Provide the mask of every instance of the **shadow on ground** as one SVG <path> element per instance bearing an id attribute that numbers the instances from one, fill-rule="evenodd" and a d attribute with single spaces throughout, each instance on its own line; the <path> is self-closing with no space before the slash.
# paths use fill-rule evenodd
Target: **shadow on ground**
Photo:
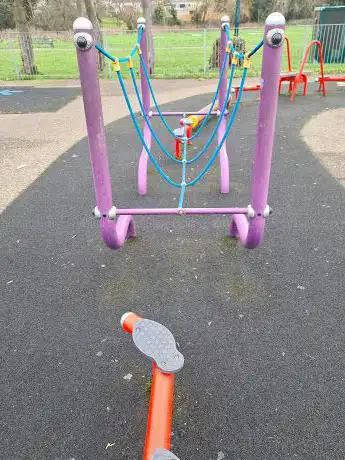
<path id="1" fill-rule="evenodd" d="M 133 347 L 130 337 L 120 331 L 120 315 L 129 309 L 166 324 L 174 333 L 187 361 L 177 378 L 173 443 L 173 450 L 183 459 L 216 459 L 220 451 L 229 459 L 345 458 L 344 399 L 344 207 L 345 191 L 313 157 L 300 138 L 299 129 L 312 115 L 326 108 L 344 106 L 344 99 L 334 94 L 325 99 L 319 97 L 297 98 L 293 106 L 284 96 L 280 100 L 270 199 L 274 212 L 268 223 L 263 247 L 250 252 L 226 237 L 228 222 L 226 217 L 149 217 L 136 219 L 138 237 L 116 253 L 109 250 L 100 241 L 96 224 L 90 216 L 94 203 L 86 138 L 60 158 L 1 215 L 2 271 L 2 349 L 5 362 L 2 410 L 2 458 L 29 459 L 141 459 L 145 424 L 150 367 Z M 136 169 L 139 147 L 128 117 L 109 126 L 107 130 L 116 206 L 176 206 L 177 192 L 161 182 L 155 172 L 149 174 L 150 188 L 148 197 L 139 198 L 136 193 Z M 232 154 L 232 196 L 218 196 L 218 167 L 188 195 L 188 206 L 247 205 L 252 154 L 255 138 L 256 103 L 243 104 L 228 147 Z M 166 106 L 171 109 L 203 106 L 210 97 L 199 97 Z M 132 380 L 123 380 L 126 374 L 132 374 Z"/>
<path id="2" fill-rule="evenodd" d="M 54 112 L 60 109 L 77 97 L 80 93 L 80 88 L 39 88 L 26 86 L 22 87 L 16 87 L 11 88 L 7 87 L 0 90 L 0 102 L 1 100 L 0 111 L 1 114 L 17 113 L 26 113 L 28 114 L 36 112 Z"/>

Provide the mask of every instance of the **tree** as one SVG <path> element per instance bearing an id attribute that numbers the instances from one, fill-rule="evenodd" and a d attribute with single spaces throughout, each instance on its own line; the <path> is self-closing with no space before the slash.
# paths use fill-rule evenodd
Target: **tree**
<path id="1" fill-rule="evenodd" d="M 227 13 L 231 11 L 228 4 L 229 3 L 228 0 L 215 0 L 214 3 L 214 11 L 217 13 Z"/>
<path id="2" fill-rule="evenodd" d="M 140 13 L 138 6 L 138 4 L 134 2 L 130 5 L 123 0 L 109 0 L 108 5 L 108 13 L 113 17 L 117 19 L 125 24 L 129 30 L 135 30 L 137 23 L 137 19 Z"/>
<path id="3" fill-rule="evenodd" d="M 27 75 L 34 75 L 38 73 L 37 68 L 35 64 L 34 55 L 30 31 L 29 26 L 29 21 L 32 17 L 32 4 L 29 3 L 28 0 L 13 0 L 13 15 L 15 23 L 19 33 L 19 40 L 21 52 L 21 56 L 23 67 L 23 72 Z"/>
<path id="4" fill-rule="evenodd" d="M 77 2 L 71 2 L 71 0 L 41 0 L 37 8 L 33 17 L 32 24 L 37 28 L 56 31 L 61 30 L 69 30 L 75 18 L 82 15 L 82 11 L 78 9 Z"/>
<path id="5" fill-rule="evenodd" d="M 154 24 L 158 24 L 160 25 L 164 23 L 164 20 L 165 12 L 163 4 L 160 1 L 155 8 L 154 10 L 153 21 Z"/>
<path id="6" fill-rule="evenodd" d="M 147 46 L 148 62 L 148 66 L 150 74 L 153 74 L 154 70 L 155 60 L 154 47 L 152 29 L 152 4 L 151 0 L 141 0 L 143 12 L 146 22 L 146 32 Z"/>
<path id="7" fill-rule="evenodd" d="M 199 25 L 202 25 L 206 23 L 207 15 L 209 6 L 209 2 L 206 0 L 202 0 L 196 7 L 194 11 L 193 11 L 191 15 L 191 19 L 192 23 Z"/>
<path id="8" fill-rule="evenodd" d="M 83 16 L 83 1 L 81 0 L 76 0 L 76 4 L 77 16 L 79 17 Z"/>
<path id="9" fill-rule="evenodd" d="M 103 37 L 100 26 L 100 21 L 98 16 L 96 10 L 93 0 L 84 0 L 86 12 L 89 19 L 93 25 L 96 40 L 103 46 Z M 102 53 L 98 53 L 98 66 L 100 70 L 103 70 L 104 66 L 104 57 Z"/>
<path id="10" fill-rule="evenodd" d="M 177 25 L 181 25 L 181 21 L 178 18 L 176 9 L 174 5 L 175 4 L 171 4 L 169 10 L 170 16 L 168 20 L 168 25 L 173 26 Z"/>
<path id="11" fill-rule="evenodd" d="M 12 5 L 10 1 L 11 0 L 4 0 L 0 2 L 0 30 L 3 29 L 11 29 L 15 27 L 14 17 L 13 16 Z"/>

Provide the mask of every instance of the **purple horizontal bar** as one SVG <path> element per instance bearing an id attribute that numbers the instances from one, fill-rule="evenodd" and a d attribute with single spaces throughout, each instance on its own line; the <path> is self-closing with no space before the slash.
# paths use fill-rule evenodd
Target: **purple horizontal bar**
<path id="1" fill-rule="evenodd" d="M 175 208 L 138 208 L 136 209 L 117 209 L 117 215 L 177 215 L 181 214 L 198 215 L 204 215 L 211 214 L 215 215 L 224 214 L 248 214 L 248 208 L 181 208 L 183 209 Z"/>
<path id="2" fill-rule="evenodd" d="M 183 112 L 161 112 L 163 116 L 183 116 L 184 114 L 189 115 L 208 115 L 208 112 L 199 112 L 193 111 L 191 112 L 185 111 Z M 161 115 L 157 112 L 152 112 L 152 116 L 158 116 Z M 213 111 L 212 113 L 211 111 L 211 115 L 215 116 L 217 115 L 217 111 Z"/>

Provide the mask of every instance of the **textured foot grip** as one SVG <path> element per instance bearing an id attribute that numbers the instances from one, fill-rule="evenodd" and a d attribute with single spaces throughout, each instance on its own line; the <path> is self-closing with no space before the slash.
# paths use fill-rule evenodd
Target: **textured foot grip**
<path id="1" fill-rule="evenodd" d="M 141 352 L 154 361 L 160 370 L 165 373 L 176 373 L 184 366 L 184 356 L 177 350 L 175 340 L 171 332 L 164 326 L 152 320 L 143 319 L 136 322 L 132 335 L 134 343 Z"/>
<path id="2" fill-rule="evenodd" d="M 178 457 L 171 452 L 166 450 L 167 449 L 160 448 L 158 449 L 156 449 L 150 460 L 179 460 Z"/>

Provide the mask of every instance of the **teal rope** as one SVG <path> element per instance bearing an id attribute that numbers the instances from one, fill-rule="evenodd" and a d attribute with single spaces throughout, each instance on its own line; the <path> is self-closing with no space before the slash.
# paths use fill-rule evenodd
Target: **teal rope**
<path id="1" fill-rule="evenodd" d="M 117 62 L 123 63 L 128 62 L 130 58 L 134 58 L 133 57 L 137 51 L 142 37 L 143 31 L 144 30 L 141 26 L 138 30 L 137 41 L 136 45 L 134 46 L 129 55 L 123 58 L 116 58 L 114 57 L 104 49 L 97 43 L 95 44 L 95 48 L 101 53 L 113 62 L 119 61 Z"/>
<path id="2" fill-rule="evenodd" d="M 141 112 L 150 131 L 155 140 L 162 151 L 164 153 L 173 161 L 180 164 L 182 163 L 182 160 L 176 159 L 164 146 L 156 134 L 152 127 L 151 121 L 145 112 L 137 83 L 133 69 L 131 67 L 130 72 L 135 92 L 140 106 Z M 194 157 L 189 160 L 187 160 L 187 164 L 191 164 L 197 160 L 203 155 L 214 138 L 219 127 L 221 122 L 225 115 L 226 105 L 228 104 L 224 104 L 225 109 L 220 115 L 218 122 L 215 127 L 212 133 L 210 138 L 210 142 Z M 228 100 L 230 96 L 228 95 L 231 93 L 228 93 L 226 100 Z M 231 80 L 232 83 L 232 77 Z"/>
<path id="3" fill-rule="evenodd" d="M 155 168 L 162 178 L 171 185 L 177 188 L 182 188 L 183 183 L 179 184 L 166 175 L 151 152 L 146 143 L 143 134 L 140 129 L 139 125 L 129 99 L 123 79 L 120 71 L 116 71 L 117 75 L 125 100 L 136 130 L 139 137 L 147 153 Z M 245 80 L 247 73 L 246 67 L 243 72 L 238 98 L 234 109 L 232 113 L 226 130 L 220 143 L 204 169 L 197 177 L 190 182 L 185 184 L 186 187 L 192 186 L 202 179 L 212 166 L 220 151 L 232 127 L 238 110 L 242 95 Z M 232 65 L 231 75 L 228 86 L 227 94 L 230 94 L 235 65 Z M 222 110 L 225 111 L 225 105 Z"/>
<path id="4" fill-rule="evenodd" d="M 215 127 L 211 135 L 206 143 L 199 153 L 192 159 L 187 161 L 188 164 L 192 163 L 198 160 L 204 153 L 209 147 L 213 140 L 219 128 L 223 118 L 225 114 L 227 104 L 225 103 L 219 116 Z M 228 101 L 230 97 L 235 70 L 236 65 L 232 64 L 231 69 L 225 101 Z"/>
<path id="5" fill-rule="evenodd" d="M 161 150 L 173 161 L 177 163 L 182 163 L 182 161 L 175 158 L 163 145 L 153 129 L 149 118 L 145 112 L 143 104 L 138 87 L 133 69 L 134 68 L 130 68 L 130 73 L 132 80 L 134 89 L 140 106 L 141 113 L 142 113 L 146 123 L 151 133 Z"/>
<path id="6" fill-rule="evenodd" d="M 116 71 L 121 88 L 123 92 L 126 103 L 138 135 L 155 168 L 162 178 L 171 185 L 177 188 L 181 188 L 183 186 L 174 181 L 167 176 L 162 169 L 148 147 L 139 126 L 128 96 L 122 76 L 120 71 Z M 235 116 L 238 110 L 242 95 L 245 80 L 248 69 L 244 69 L 239 91 L 239 95 L 233 112 L 231 115 L 230 120 L 224 135 L 220 143 L 204 169 L 194 180 L 189 183 L 186 183 L 186 187 L 195 185 L 209 170 L 217 157 L 234 122 Z M 235 65 L 232 65 L 231 77 L 229 81 L 228 90 L 228 94 L 230 93 L 232 85 L 232 81 Z M 226 109 L 223 106 L 223 111 Z"/>
<path id="7" fill-rule="evenodd" d="M 152 155 L 151 151 L 148 147 L 145 140 L 140 128 L 129 99 L 123 79 L 120 71 L 117 71 L 116 73 L 123 93 L 127 107 L 129 111 L 136 130 L 139 137 L 147 153 L 155 168 L 162 178 L 171 185 L 180 189 L 181 185 L 171 179 L 165 173 L 158 163 L 154 156 Z"/>
<path id="8" fill-rule="evenodd" d="M 236 54 L 239 59 L 243 59 L 244 58 L 244 54 L 237 51 L 236 50 L 233 45 L 232 42 L 230 34 L 230 29 L 227 23 L 224 26 L 224 30 L 226 34 L 228 42 L 228 46 L 230 47 L 232 53 L 235 54 Z"/>
<path id="9" fill-rule="evenodd" d="M 231 50 L 233 54 L 235 54 L 241 59 L 243 59 L 245 54 L 237 52 L 233 46 L 232 41 L 230 35 L 230 29 L 228 25 L 226 24 L 224 29 L 227 36 L 228 43 Z M 248 54 L 248 58 L 252 57 L 264 44 L 264 42 L 262 39 Z"/>
<path id="10" fill-rule="evenodd" d="M 224 76 L 225 69 L 227 69 L 227 66 L 229 55 L 230 54 L 226 53 L 221 70 L 219 79 L 217 87 L 209 110 L 205 118 L 200 126 L 196 132 L 192 135 L 190 139 L 191 141 L 200 135 L 208 122 L 218 97 L 222 80 Z M 165 118 L 156 99 L 154 91 L 151 82 L 150 76 L 145 62 L 141 54 L 140 56 L 140 60 L 144 73 L 145 78 L 147 82 L 151 96 L 159 116 L 162 122 L 166 128 L 173 137 L 178 138 L 170 127 Z M 228 100 L 225 104 L 227 105 Z"/>
<path id="11" fill-rule="evenodd" d="M 252 57 L 264 44 L 264 41 L 263 40 L 257 44 L 249 54 L 248 52 L 248 58 Z"/>
<path id="12" fill-rule="evenodd" d="M 123 94 L 137 133 L 155 168 L 162 178 L 171 185 L 177 188 L 182 188 L 182 185 L 174 181 L 168 176 L 166 175 L 152 154 L 146 143 L 137 121 L 130 102 L 128 96 L 120 70 L 117 74 Z M 185 184 L 187 188 L 194 185 L 205 176 L 213 164 L 219 153 L 233 125 L 241 100 L 245 80 L 247 73 L 246 67 L 243 72 L 241 83 L 240 85 L 238 98 L 234 109 L 232 113 L 226 130 L 220 143 L 204 169 L 197 177 L 190 182 Z M 231 81 L 229 81 L 228 91 L 231 91 Z M 232 71 L 236 67 L 232 64 Z"/>
<path id="13" fill-rule="evenodd" d="M 120 71 L 116 72 L 125 100 L 137 133 L 149 157 L 157 171 L 164 180 L 174 187 L 181 189 L 178 207 L 182 209 L 185 195 L 186 187 L 193 186 L 204 177 L 212 166 L 220 151 L 233 125 L 240 104 L 247 72 L 247 68 L 245 68 L 242 77 L 238 97 L 227 127 L 222 139 L 212 156 L 201 173 L 189 183 L 186 183 L 186 165 L 195 161 L 206 151 L 212 141 L 225 114 L 227 103 L 224 104 L 215 129 L 202 150 L 191 160 L 187 160 L 187 146 L 186 127 L 185 130 L 185 135 L 181 140 L 184 146 L 183 160 L 178 160 L 182 165 L 182 179 L 180 184 L 172 180 L 162 169 L 148 147 L 142 132 L 139 126 L 128 96 L 128 94 Z M 137 50 L 144 29 L 141 26 L 138 31 L 138 41 L 128 57 L 118 59 L 113 57 L 99 45 L 96 45 L 97 50 L 114 62 L 128 62 L 134 55 Z M 169 156 L 176 160 L 162 145 L 152 129 L 152 127 L 144 110 L 133 70 L 131 67 L 130 71 L 139 103 L 146 122 L 151 132 L 162 149 L 168 152 Z M 163 122 L 171 130 L 160 110 L 155 97 L 144 60 L 140 59 L 144 63 L 143 67 L 146 71 L 146 77 L 158 112 Z M 228 55 L 228 52 L 224 60 L 216 93 L 213 99 L 208 116 L 209 117 L 212 111 L 219 92 L 220 86 Z M 229 100 L 231 91 L 235 65 L 232 65 L 228 86 L 226 98 L 226 102 Z M 251 55 L 261 48 L 263 41 L 254 48 Z M 226 25 L 225 30 L 229 36 L 229 29 Z M 241 53 L 236 54 L 241 58 Z"/>
<path id="14" fill-rule="evenodd" d="M 141 111 L 148 126 L 154 138 L 161 149 L 170 159 L 177 163 L 182 163 L 182 161 L 175 158 L 162 144 L 153 129 L 151 123 L 144 110 L 139 91 L 136 81 L 135 76 L 133 71 L 131 71 L 131 75 L 136 94 L 140 105 Z M 207 150 L 215 137 L 216 134 L 225 115 L 227 108 L 227 104 L 225 103 L 219 116 L 216 125 L 213 130 L 208 140 L 204 146 L 199 153 L 192 158 L 187 160 L 187 164 L 191 164 L 198 160 Z M 228 87 L 226 95 L 225 101 L 228 101 L 230 97 L 232 85 L 235 69 L 235 65 L 231 65 L 231 70 Z"/>
<path id="15" fill-rule="evenodd" d="M 247 68 L 244 68 L 240 85 L 238 97 L 233 111 L 231 114 L 229 122 L 222 139 L 217 148 L 204 169 L 197 177 L 187 184 L 188 187 L 192 186 L 202 179 L 212 166 L 218 155 L 232 127 L 239 108 L 240 103 L 243 92 L 244 85 L 247 74 Z"/>

